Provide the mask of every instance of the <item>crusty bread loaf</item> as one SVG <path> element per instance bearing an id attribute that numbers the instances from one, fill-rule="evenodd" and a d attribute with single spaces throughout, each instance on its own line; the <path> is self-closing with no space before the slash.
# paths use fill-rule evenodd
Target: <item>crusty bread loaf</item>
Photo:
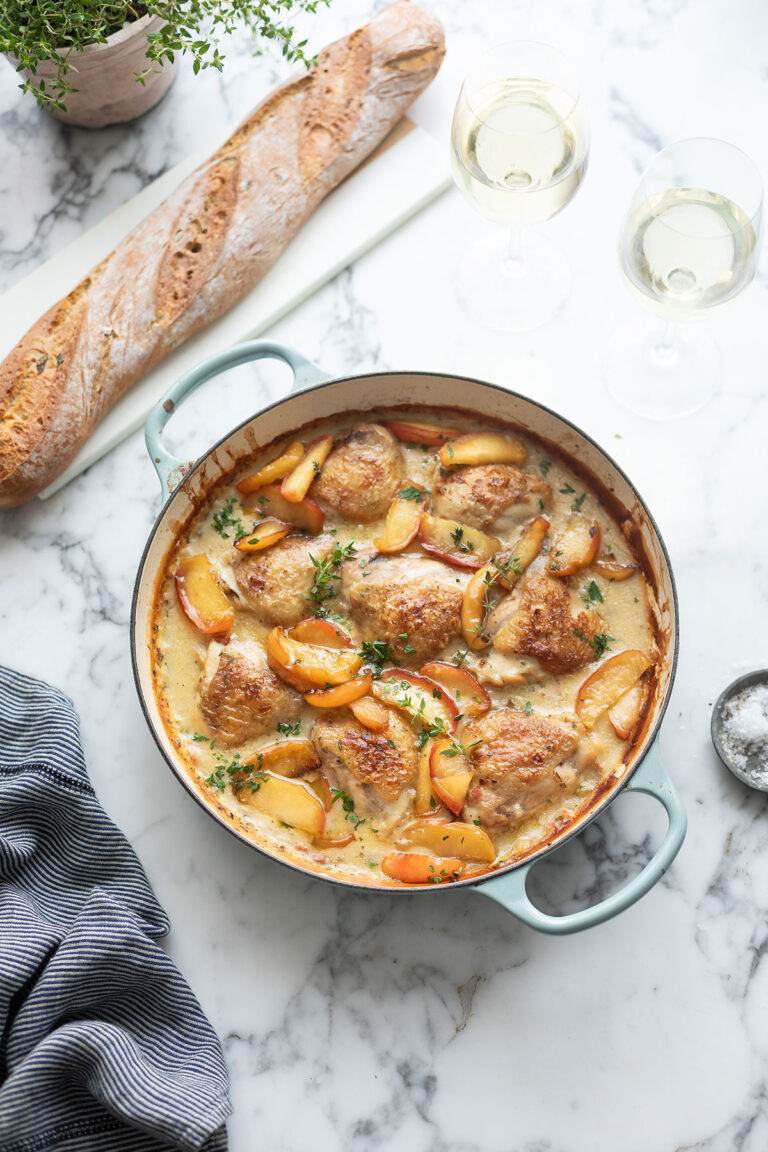
<path id="1" fill-rule="evenodd" d="M 261 279 L 320 201 L 370 154 L 436 74 L 444 53 L 442 28 L 434 15 L 405 0 L 398 0 L 353 34 L 333 44 L 320 54 L 316 68 L 290 81 L 271 94 L 208 162 L 199 168 L 68 295 L 41 317 L 0 366 L 0 505 L 22 504 L 47 486 L 68 466 L 92 431 L 122 394 L 170 351 L 229 308 Z"/>

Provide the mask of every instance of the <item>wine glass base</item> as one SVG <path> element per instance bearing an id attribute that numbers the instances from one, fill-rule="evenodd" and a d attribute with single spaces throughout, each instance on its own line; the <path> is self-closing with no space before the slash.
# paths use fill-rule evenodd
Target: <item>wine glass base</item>
<path id="1" fill-rule="evenodd" d="M 570 292 L 571 278 L 570 266 L 562 250 L 553 241 L 535 234 L 523 234 L 518 255 L 512 259 L 499 242 L 497 234 L 493 234 L 470 246 L 459 265 L 456 283 L 459 300 L 470 317 L 483 326 L 506 332 L 525 332 L 540 327 L 554 318 L 563 306 Z"/>
<path id="2" fill-rule="evenodd" d="M 705 406 L 716 393 L 721 377 L 720 353 L 717 344 L 707 328 L 700 324 L 686 324 L 676 327 L 672 343 L 664 343 L 665 321 L 643 316 L 626 321 L 615 330 L 604 349 L 603 370 L 607 390 L 620 405 L 634 414 L 652 420 L 663 421 L 690 415 Z"/>

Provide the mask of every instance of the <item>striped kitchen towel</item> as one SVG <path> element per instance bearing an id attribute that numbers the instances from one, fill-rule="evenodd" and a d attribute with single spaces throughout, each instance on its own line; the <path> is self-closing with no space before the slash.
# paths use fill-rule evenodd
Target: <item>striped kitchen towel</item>
<path id="1" fill-rule="evenodd" d="M 0 666 L 0 1152 L 167 1152 L 171 1149 L 220 1151 L 227 1148 L 225 1121 L 230 1112 L 228 1078 L 219 1044 L 190 989 L 156 941 L 168 931 L 168 923 L 129 844 L 100 807 L 88 779 L 80 743 L 78 718 L 70 701 L 55 688 Z"/>

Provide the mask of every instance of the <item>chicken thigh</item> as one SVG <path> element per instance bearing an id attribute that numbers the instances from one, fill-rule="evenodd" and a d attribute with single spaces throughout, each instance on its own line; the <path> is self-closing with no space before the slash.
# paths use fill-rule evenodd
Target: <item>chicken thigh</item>
<path id="1" fill-rule="evenodd" d="M 292 535 L 269 548 L 237 558 L 232 564 L 238 589 L 248 605 L 264 623 L 270 625 L 291 626 L 312 613 L 311 591 L 315 578 L 316 569 L 312 558 L 320 562 L 326 559 L 334 547 L 334 538 L 327 534 L 317 536 Z"/>
<path id="2" fill-rule="evenodd" d="M 348 436 L 338 442 L 328 457 L 312 489 L 312 495 L 328 504 L 346 520 L 356 523 L 370 523 L 386 515 L 390 504 L 405 478 L 404 464 L 402 450 L 393 435 L 379 424 L 360 424 Z"/>
<path id="3" fill-rule="evenodd" d="M 482 530 L 493 527 L 496 532 L 508 530 L 533 517 L 546 508 L 551 501 L 551 489 L 548 483 L 536 475 L 505 464 L 459 467 L 437 480 L 434 488 L 433 507 L 436 514 Z"/>
<path id="4" fill-rule="evenodd" d="M 219 656 L 218 665 L 210 681 L 203 689 L 200 704 L 203 717 L 215 735 L 216 740 L 227 745 L 235 745 L 276 728 L 278 723 L 292 720 L 300 714 L 302 700 L 300 695 L 289 688 L 264 664 L 260 664 L 238 652 L 223 648 Z"/>

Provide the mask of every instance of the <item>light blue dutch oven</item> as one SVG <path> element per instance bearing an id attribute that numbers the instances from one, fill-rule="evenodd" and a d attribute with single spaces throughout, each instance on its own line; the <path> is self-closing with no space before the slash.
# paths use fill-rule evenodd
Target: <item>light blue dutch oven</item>
<path id="1" fill-rule="evenodd" d="M 177 530 L 217 481 L 261 446 L 312 421 L 346 413 L 404 405 L 448 406 L 522 426 L 574 459 L 616 505 L 625 531 L 646 558 L 649 581 L 655 588 L 654 610 L 661 658 L 653 699 L 622 776 L 611 784 L 584 815 L 531 855 L 502 866 L 488 878 L 468 878 L 449 885 L 394 887 L 367 883 L 365 889 L 395 895 L 429 891 L 432 896 L 467 885 L 494 900 L 534 929 L 553 934 L 572 933 L 601 923 L 628 908 L 654 886 L 674 859 L 687 831 L 685 811 L 663 765 L 657 738 L 675 674 L 678 638 L 676 591 L 667 552 L 652 518 L 638 492 L 616 464 L 582 431 L 540 404 L 507 389 L 473 379 L 425 373 L 389 372 L 333 379 L 297 352 L 280 344 L 254 339 L 211 357 L 177 381 L 152 411 L 146 426 L 146 443 L 162 485 L 164 505 L 151 534 L 138 571 L 132 610 L 131 635 L 134 672 L 143 710 L 159 749 L 183 786 L 211 815 L 252 848 L 279 860 L 279 855 L 245 835 L 232 815 L 213 805 L 184 766 L 164 728 L 153 693 L 149 640 L 154 589 Z M 617 892 L 595 906 L 562 917 L 545 914 L 530 901 L 525 885 L 533 864 L 580 832 L 622 792 L 642 792 L 658 800 L 667 811 L 668 827 L 662 843 L 642 871 Z M 291 394 L 242 423 L 191 466 L 177 459 L 164 448 L 161 434 L 172 412 L 196 388 L 226 370 L 268 356 L 289 364 L 294 376 Z M 286 865 L 333 882 L 358 887 L 352 883 L 282 860 Z"/>

